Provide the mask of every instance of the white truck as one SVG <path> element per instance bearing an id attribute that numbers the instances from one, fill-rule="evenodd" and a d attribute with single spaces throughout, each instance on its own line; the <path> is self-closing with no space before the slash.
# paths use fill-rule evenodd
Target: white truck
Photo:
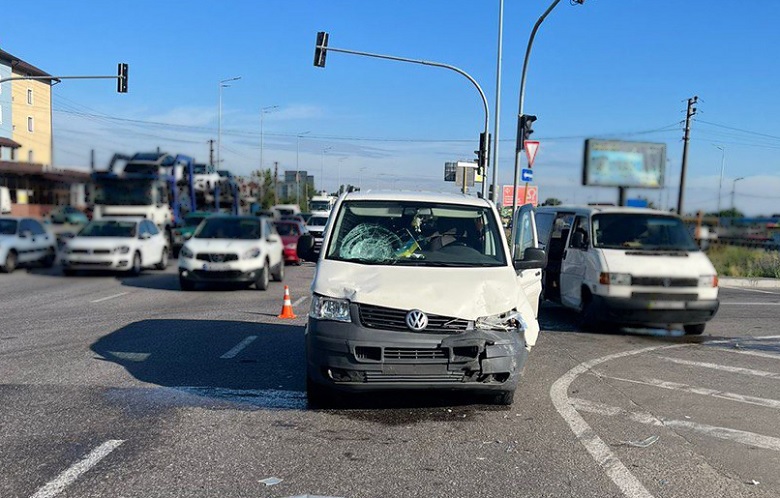
<path id="1" fill-rule="evenodd" d="M 323 214 L 327 216 L 336 204 L 337 197 L 321 193 L 312 197 L 309 204 L 312 215 L 318 215 Z"/>
<path id="2" fill-rule="evenodd" d="M 8 187 L 0 187 L 0 214 L 10 214 L 12 209 L 11 202 L 10 192 Z"/>

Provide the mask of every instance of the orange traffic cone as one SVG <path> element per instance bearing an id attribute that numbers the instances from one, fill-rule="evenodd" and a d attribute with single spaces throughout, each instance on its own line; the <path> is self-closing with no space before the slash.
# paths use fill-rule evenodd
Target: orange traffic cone
<path id="1" fill-rule="evenodd" d="M 293 311 L 288 287 L 289 286 L 285 285 L 284 290 L 284 300 L 281 314 L 276 318 L 285 319 L 295 319 L 296 317 Z"/>

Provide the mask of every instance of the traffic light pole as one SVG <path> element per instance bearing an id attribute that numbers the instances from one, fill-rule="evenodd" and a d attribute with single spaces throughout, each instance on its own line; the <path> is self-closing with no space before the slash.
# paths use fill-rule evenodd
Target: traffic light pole
<path id="1" fill-rule="evenodd" d="M 316 47 L 315 58 L 315 64 L 319 67 L 324 67 L 324 55 L 318 65 L 317 63 L 318 59 L 316 54 L 330 51 L 396 61 L 443 68 L 454 71 L 465 77 L 472 83 L 479 93 L 483 104 L 484 114 L 484 125 L 483 127 L 485 140 L 480 140 L 480 148 L 481 154 L 479 154 L 480 162 L 479 167 L 483 175 L 482 188 L 482 194 L 485 198 L 487 194 L 487 172 L 489 152 L 490 147 L 489 140 L 489 109 L 487 99 L 485 94 L 476 80 L 463 70 L 452 65 L 430 61 L 406 58 L 402 57 L 371 53 L 359 51 L 335 48 L 327 46 L 327 36 L 324 37 L 325 43 L 320 42 L 321 39 L 318 35 L 318 43 Z"/>
<path id="2" fill-rule="evenodd" d="M 61 80 L 70 79 L 114 79 L 118 80 L 118 93 L 127 93 L 127 65 L 124 63 L 124 72 L 122 72 L 122 68 L 120 67 L 118 75 L 111 76 L 101 75 L 95 75 L 91 76 L 87 75 L 81 76 L 14 76 L 6 78 L 0 78 L 0 84 L 8 81 L 27 80 L 31 80 L 56 81 L 58 84 Z M 121 85 L 124 81 L 124 86 Z"/>

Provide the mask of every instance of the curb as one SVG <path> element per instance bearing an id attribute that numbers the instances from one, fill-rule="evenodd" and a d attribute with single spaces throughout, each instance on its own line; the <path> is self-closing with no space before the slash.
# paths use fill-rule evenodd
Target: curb
<path id="1" fill-rule="evenodd" d="M 745 278 L 723 277 L 719 277 L 719 287 L 755 288 L 760 289 L 780 289 L 780 279 L 768 278 Z"/>

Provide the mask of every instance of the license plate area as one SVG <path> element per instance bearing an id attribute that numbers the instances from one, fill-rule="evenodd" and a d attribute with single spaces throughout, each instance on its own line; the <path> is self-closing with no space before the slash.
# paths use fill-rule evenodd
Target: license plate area
<path id="1" fill-rule="evenodd" d="M 230 271 L 231 269 L 230 264 L 226 263 L 204 263 L 202 269 L 205 271 Z"/>

